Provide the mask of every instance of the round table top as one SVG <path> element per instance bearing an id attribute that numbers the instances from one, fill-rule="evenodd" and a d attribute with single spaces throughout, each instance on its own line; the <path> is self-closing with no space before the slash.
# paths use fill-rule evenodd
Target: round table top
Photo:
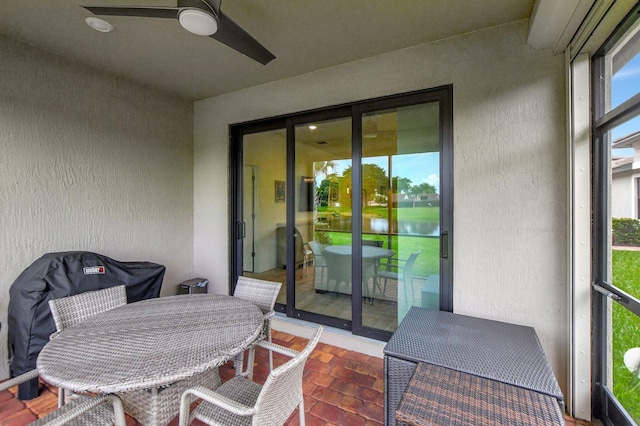
<path id="1" fill-rule="evenodd" d="M 164 386 L 220 365 L 251 345 L 260 334 L 263 326 L 263 315 L 259 308 L 251 303 L 231 296 L 203 294 L 191 294 L 150 299 L 125 305 L 93 316 L 84 321 L 65 330 L 45 345 L 37 359 L 37 368 L 41 376 L 51 384 L 77 392 L 114 393 Z"/>
<path id="2" fill-rule="evenodd" d="M 362 245 L 362 257 L 366 259 L 387 258 L 392 256 L 396 253 L 392 250 L 379 247 L 371 246 L 366 246 Z M 352 245 L 331 245 L 331 246 L 326 246 L 323 250 L 331 253 L 341 255 L 352 255 Z"/>

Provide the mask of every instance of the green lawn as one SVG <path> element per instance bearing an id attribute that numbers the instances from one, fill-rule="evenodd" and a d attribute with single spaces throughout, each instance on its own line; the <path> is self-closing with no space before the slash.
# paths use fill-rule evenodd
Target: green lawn
<path id="1" fill-rule="evenodd" d="M 402 259 L 407 259 L 411 253 L 422 250 L 414 266 L 413 275 L 421 277 L 427 277 L 431 274 L 439 274 L 439 238 L 435 237 L 393 236 L 391 248 L 396 252 L 396 256 Z M 412 220 L 418 220 L 428 222 L 438 222 L 440 209 L 436 207 L 417 207 L 413 208 L 395 208 L 391 209 L 393 219 Z M 322 217 L 332 214 L 338 214 L 345 217 L 351 216 L 351 207 L 318 207 L 318 216 Z M 351 245 L 351 233 L 345 232 L 329 232 L 327 233 L 332 245 Z M 388 218 L 389 208 L 376 206 L 363 208 L 363 215 L 380 218 Z M 383 247 L 388 248 L 388 237 L 384 235 L 365 235 L 364 239 L 379 240 L 385 241 Z"/>
<path id="2" fill-rule="evenodd" d="M 440 207 L 415 207 L 413 208 L 392 208 L 392 218 L 396 219 L 413 220 L 421 220 L 429 222 L 439 222 Z M 363 209 L 363 215 L 370 215 L 374 217 L 388 218 L 388 211 L 387 207 L 368 207 Z"/>
<path id="3" fill-rule="evenodd" d="M 440 207 L 416 207 L 414 208 L 392 208 L 392 219 L 417 220 L 421 220 L 429 222 L 439 222 Z M 338 214 L 342 216 L 349 217 L 351 216 L 351 207 L 334 207 L 336 206 L 328 207 L 324 206 L 322 207 L 318 207 L 318 216 L 322 217 L 331 214 Z M 367 207 L 363 209 L 363 215 L 381 218 L 388 218 L 388 208 L 383 206 L 377 206 L 373 207 Z"/>
<path id="4" fill-rule="evenodd" d="M 402 236 L 392 236 L 392 248 L 397 254 L 396 256 L 402 259 L 407 259 L 411 253 L 421 250 L 421 252 L 415 263 L 413 271 L 413 276 L 426 277 L 431 274 L 439 274 L 439 238 L 433 238 Z M 350 245 L 352 236 L 350 233 L 328 232 L 329 237 L 332 245 Z M 388 248 L 387 236 L 373 235 L 365 235 L 363 238 L 373 240 L 384 240 L 383 247 Z"/>
<path id="5" fill-rule="evenodd" d="M 627 410 L 636 423 L 640 424 L 640 388 L 638 382 L 624 365 L 623 358 L 625 351 L 635 347 L 640 347 L 640 318 L 617 303 L 613 303 L 612 324 L 613 334 L 612 338 L 613 352 L 613 393 Z M 613 284 L 636 298 L 640 296 L 640 251 L 613 250 Z"/>

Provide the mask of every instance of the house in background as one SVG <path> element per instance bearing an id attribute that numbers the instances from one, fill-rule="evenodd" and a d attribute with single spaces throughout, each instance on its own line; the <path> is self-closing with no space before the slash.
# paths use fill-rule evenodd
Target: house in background
<path id="1" fill-rule="evenodd" d="M 629 148 L 633 150 L 633 156 L 617 157 L 612 158 L 612 216 L 616 218 L 640 218 L 640 183 L 638 179 L 640 179 L 640 131 L 628 135 L 613 142 L 612 149 L 620 149 Z"/>
<path id="2" fill-rule="evenodd" d="M 444 106 L 435 127 L 449 143 L 441 172 L 448 183 L 438 191 L 440 206 L 447 206 L 448 258 L 440 276 L 441 308 L 464 314 L 534 327 L 563 391 L 569 413 L 578 418 L 618 418 L 607 372 L 611 367 L 606 329 L 608 300 L 590 284 L 606 280 L 607 241 L 592 230 L 592 218 L 607 229 L 606 192 L 592 195 L 592 182 L 609 178 L 599 167 L 597 149 L 608 149 L 606 134 L 612 127 L 637 114 L 637 107 L 614 123 L 597 105 L 603 96 L 590 81 L 609 78 L 597 61 L 606 61 L 622 39 L 615 30 L 632 31 L 636 1 L 582 0 L 399 2 L 390 9 L 388 2 L 360 1 L 224 2 L 222 8 L 276 54 L 276 60 L 264 67 L 207 38 L 197 38 L 162 20 L 109 17 L 116 30 L 108 34 L 97 33 L 83 23 L 90 14 L 71 0 L 6 0 L 0 3 L 0 236 L 0 312 L 7 313 L 9 287 L 21 271 L 44 253 L 71 250 L 95 251 L 120 260 L 149 260 L 167 266 L 162 295 L 175 294 L 177 283 L 197 275 L 210 279 L 209 292 L 228 293 L 243 269 L 238 216 L 248 201 L 241 198 L 242 179 L 249 175 L 236 148 L 249 141 L 257 128 L 268 141 L 251 153 L 268 162 L 259 175 L 266 188 L 258 200 L 270 203 L 271 223 L 295 222 L 297 207 L 287 203 L 300 180 L 290 150 L 291 132 L 311 114 L 324 114 L 325 120 L 345 119 L 335 111 L 348 106 L 357 133 L 360 120 L 378 100 L 388 101 L 398 96 L 445 94 L 435 102 Z M 352 317 L 341 330 L 325 333 L 327 343 L 357 347 L 381 355 L 384 343 L 352 335 L 362 317 Z M 294 320 L 296 309 L 287 301 L 273 327 L 304 335 L 305 323 Z M 0 345 L 0 378 L 8 375 L 6 344 Z M 274 199 L 274 181 L 285 181 L 286 199 Z M 263 230 L 275 251 L 275 227 Z M 7 342 L 6 327 L 0 330 L 0 342 Z M 636 42 L 623 52 L 637 54 Z"/>

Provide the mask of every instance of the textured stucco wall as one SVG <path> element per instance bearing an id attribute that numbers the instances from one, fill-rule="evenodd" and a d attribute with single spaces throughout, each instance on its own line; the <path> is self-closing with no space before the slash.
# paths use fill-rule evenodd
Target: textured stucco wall
<path id="1" fill-rule="evenodd" d="M 194 148 L 196 153 L 194 191 L 194 268 L 200 273 L 213 278 L 213 291 L 223 292 L 227 290 L 228 216 L 218 201 L 227 199 L 227 184 L 211 186 L 211 182 L 227 182 L 227 158 L 228 124 L 413 90 L 454 84 L 454 312 L 535 327 L 560 383 L 565 389 L 567 356 L 567 192 L 565 131 L 565 87 L 563 58 L 548 51 L 537 51 L 526 45 L 528 21 L 519 22 L 431 43 L 198 102 L 195 106 Z"/>
<path id="2" fill-rule="evenodd" d="M 18 275 L 37 258 L 48 252 L 76 250 L 94 251 L 122 261 L 148 260 L 167 266 L 162 294 L 175 293 L 175 284 L 192 276 L 193 228 L 193 104 L 76 64 L 0 35 L 0 266 L 0 320 L 4 324 L 0 333 L 0 378 L 7 378 L 7 312 L 10 286 Z"/>

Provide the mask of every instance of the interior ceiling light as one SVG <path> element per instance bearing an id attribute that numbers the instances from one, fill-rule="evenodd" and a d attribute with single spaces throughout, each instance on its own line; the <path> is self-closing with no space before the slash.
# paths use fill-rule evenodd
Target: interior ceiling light
<path id="1" fill-rule="evenodd" d="M 317 126 L 312 124 L 313 125 L 310 125 L 307 127 L 311 130 L 313 130 L 317 129 Z"/>
<path id="2" fill-rule="evenodd" d="M 214 16 L 204 10 L 196 9 L 183 9 L 179 14 L 179 22 L 183 28 L 194 34 L 204 36 L 212 36 L 218 29 L 218 22 Z"/>
<path id="3" fill-rule="evenodd" d="M 97 31 L 102 32 L 110 32 L 114 29 L 112 25 L 108 22 L 102 19 L 94 17 L 88 17 L 84 20 L 90 27 Z"/>

